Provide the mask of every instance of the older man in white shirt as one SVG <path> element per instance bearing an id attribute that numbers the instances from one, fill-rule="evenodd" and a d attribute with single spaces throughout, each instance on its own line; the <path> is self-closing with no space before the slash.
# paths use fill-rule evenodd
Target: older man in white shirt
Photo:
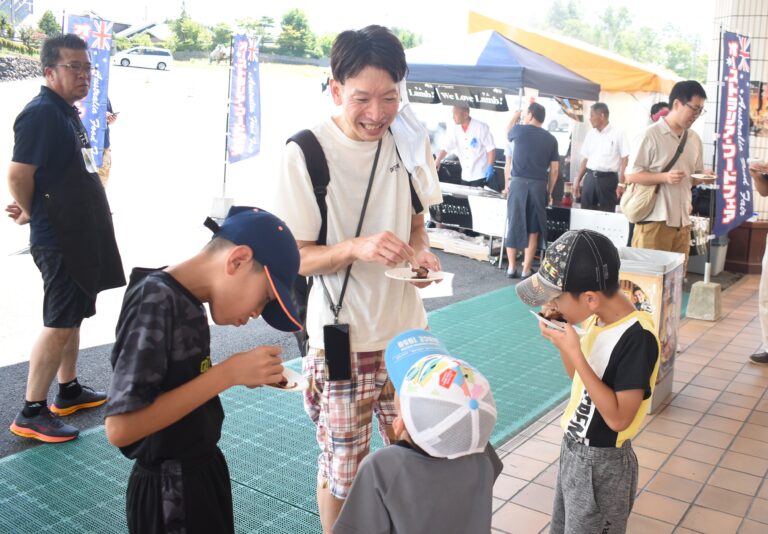
<path id="1" fill-rule="evenodd" d="M 445 148 L 440 151 L 436 158 L 436 167 L 439 168 L 443 159 L 450 153 L 457 153 L 461 166 L 461 175 L 462 185 L 477 187 L 483 187 L 487 181 L 491 180 L 494 174 L 495 144 L 488 125 L 470 117 L 469 107 L 453 106 L 454 128 L 448 132 Z"/>
<path id="2" fill-rule="evenodd" d="M 581 148 L 582 157 L 579 173 L 574 184 L 574 193 L 576 198 L 581 197 L 581 208 L 614 212 L 624 186 L 625 176 L 629 153 L 629 146 L 624 132 L 609 124 L 609 110 L 606 104 L 598 102 L 591 106 L 590 119 L 593 129 L 589 131 Z"/>

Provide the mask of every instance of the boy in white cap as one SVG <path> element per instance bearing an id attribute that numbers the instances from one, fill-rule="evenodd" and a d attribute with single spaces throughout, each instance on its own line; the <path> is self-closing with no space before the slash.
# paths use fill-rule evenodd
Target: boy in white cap
<path id="1" fill-rule="evenodd" d="M 550 532 L 575 534 L 599 532 L 607 534 L 624 533 L 637 490 L 638 464 L 630 440 L 637 433 L 646 413 L 658 371 L 660 346 L 651 317 L 647 312 L 638 311 L 619 289 L 620 260 L 617 249 L 606 236 L 590 230 L 566 232 L 548 248 L 538 272 L 515 287 L 520 300 L 531 306 L 543 306 L 558 310 L 567 322 L 562 331 L 540 323 L 541 334 L 558 348 L 566 371 L 573 380 L 570 399 L 561 420 L 561 426 L 564 431 Z M 585 332 L 581 339 L 571 325 L 584 322 Z"/>
<path id="2" fill-rule="evenodd" d="M 488 441 L 496 421 L 496 409 L 489 382 L 479 371 L 463 361 L 451 357 L 440 341 L 428 331 L 416 329 L 401 333 L 388 344 L 385 354 L 385 364 L 396 391 L 395 402 L 398 415 L 393 424 L 399 441 L 370 454 L 361 464 L 333 531 L 337 534 L 389 533 L 430 534 L 441 532 L 491 532 L 492 486 L 502 469 L 501 461 Z"/>

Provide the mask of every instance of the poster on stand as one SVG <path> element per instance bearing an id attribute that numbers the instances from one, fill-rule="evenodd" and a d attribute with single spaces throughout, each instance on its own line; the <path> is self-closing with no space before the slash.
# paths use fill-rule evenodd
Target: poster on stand
<path id="1" fill-rule="evenodd" d="M 232 65 L 230 72 L 230 105 L 228 123 L 227 148 L 227 163 L 236 163 L 259 154 L 261 129 L 260 116 L 259 52 L 258 38 L 252 38 L 242 34 L 235 34 L 233 38 Z"/>
<path id="2" fill-rule="evenodd" d="M 723 236 L 753 215 L 752 182 L 747 165 L 749 152 L 750 64 L 751 37 L 725 31 L 722 36 L 722 67 L 720 83 L 721 89 L 719 104 L 717 158 L 717 173 L 719 187 L 717 191 L 713 230 L 716 236 Z"/>
<path id="3" fill-rule="evenodd" d="M 75 104 L 80 114 L 81 120 L 88 134 L 91 147 L 96 166 L 101 167 L 105 131 L 107 126 L 106 117 L 108 98 L 110 56 L 113 36 L 113 22 L 100 19 L 69 15 L 65 25 L 66 33 L 76 34 L 88 44 L 88 51 L 93 67 L 89 92 L 86 98 Z"/>

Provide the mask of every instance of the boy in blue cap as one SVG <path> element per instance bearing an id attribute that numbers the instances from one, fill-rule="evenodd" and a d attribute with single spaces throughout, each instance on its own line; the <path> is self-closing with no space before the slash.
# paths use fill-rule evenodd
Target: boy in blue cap
<path id="1" fill-rule="evenodd" d="M 108 439 L 127 457 L 136 460 L 128 483 L 126 511 L 129 531 L 143 534 L 159 532 L 216 533 L 234 532 L 231 486 L 226 461 L 217 446 L 224 416 L 218 393 L 238 384 L 253 387 L 281 382 L 283 370 L 279 347 L 262 346 L 234 355 L 214 366 L 211 361 L 209 321 L 203 303 L 208 303 L 214 323 L 241 326 L 260 315 L 272 326 L 285 332 L 302 329 L 289 294 L 299 269 L 299 252 L 291 232 L 279 218 L 258 208 L 233 207 L 221 226 L 209 218 L 205 225 L 215 233 L 211 241 L 195 256 L 179 264 L 161 269 L 134 269 L 123 302 L 111 359 L 114 370 L 107 403 L 105 427 Z"/>
<path id="2" fill-rule="evenodd" d="M 335 534 L 399 533 L 422 534 L 449 532 L 491 532 L 492 486 L 502 469 L 501 461 L 488 441 L 496 421 L 496 409 L 489 383 L 479 371 L 463 361 L 453 358 L 434 335 L 424 330 L 405 331 L 389 342 L 385 354 L 385 364 L 396 391 L 395 406 L 398 414 L 392 425 L 399 441 L 372 453 L 363 460 L 333 530 Z"/>

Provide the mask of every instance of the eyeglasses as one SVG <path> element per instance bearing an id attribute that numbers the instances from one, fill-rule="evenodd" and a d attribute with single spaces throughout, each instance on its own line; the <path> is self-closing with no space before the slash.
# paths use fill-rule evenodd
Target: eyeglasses
<path id="1" fill-rule="evenodd" d="M 77 62 L 62 64 L 55 64 L 54 66 L 67 68 L 69 70 L 75 73 L 91 74 L 98 71 L 98 67 L 93 65 L 89 63 L 84 64 Z"/>
<path id="2" fill-rule="evenodd" d="M 685 106 L 690 108 L 694 113 L 696 115 L 702 115 L 706 113 L 706 109 L 704 107 L 700 107 L 694 106 L 689 103 L 686 103 Z"/>

